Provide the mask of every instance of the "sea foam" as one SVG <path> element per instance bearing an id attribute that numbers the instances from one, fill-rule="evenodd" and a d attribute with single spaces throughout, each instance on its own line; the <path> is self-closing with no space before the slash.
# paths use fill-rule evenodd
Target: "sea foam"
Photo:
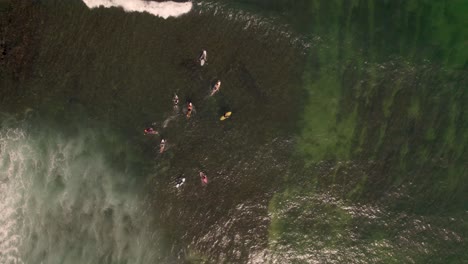
<path id="1" fill-rule="evenodd" d="M 108 262 L 113 263 L 156 263 L 159 257 L 159 237 L 156 228 L 150 224 L 155 213 L 141 193 L 143 188 L 132 184 L 137 174 L 128 169 L 134 165 L 125 163 L 122 168 L 117 168 L 112 163 L 122 150 L 113 147 L 118 136 L 107 129 L 75 127 L 74 135 L 66 135 L 52 126 L 40 124 L 31 129 L 31 121 L 16 121 L 12 118 L 4 118 L 0 113 L 0 263 L 18 264 L 29 263 L 68 263 L 72 264 Z M 122 151 L 130 155 L 137 155 L 128 149 Z"/>
<path id="2" fill-rule="evenodd" d="M 146 12 L 156 16 L 164 18 L 173 17 L 177 17 L 184 14 L 188 13 L 192 8 L 192 2 L 186 2 L 180 3 L 172 1 L 160 2 L 156 2 L 140 0 L 82 0 L 89 8 L 106 7 L 104 8 L 117 7 L 123 8 L 126 12 Z"/>

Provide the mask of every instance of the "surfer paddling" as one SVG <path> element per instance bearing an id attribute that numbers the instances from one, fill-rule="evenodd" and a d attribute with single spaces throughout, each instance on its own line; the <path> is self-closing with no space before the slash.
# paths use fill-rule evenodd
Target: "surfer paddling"
<path id="1" fill-rule="evenodd" d="M 200 171 L 199 173 L 202 185 L 204 186 L 208 184 L 208 179 L 206 175 L 205 173 L 204 175 L 204 173 Z"/>
<path id="2" fill-rule="evenodd" d="M 166 140 L 165 139 L 161 139 L 160 146 L 160 151 L 158 152 L 162 153 L 164 152 L 166 144 Z"/>
<path id="3" fill-rule="evenodd" d="M 213 87 L 210 95 L 211 96 L 212 96 L 217 92 L 219 91 L 221 85 L 221 81 L 219 79 Z"/>
<path id="4" fill-rule="evenodd" d="M 144 129 L 144 135 L 154 135 L 158 134 L 158 131 L 155 130 L 151 127 Z"/>
<path id="5" fill-rule="evenodd" d="M 193 110 L 193 105 L 190 101 L 187 105 L 187 111 L 186 115 L 187 119 L 190 118 Z"/>
<path id="6" fill-rule="evenodd" d="M 232 114 L 233 113 L 229 111 L 229 112 L 224 113 L 224 114 L 225 115 L 221 116 L 220 120 L 222 121 L 228 119 Z"/>
<path id="7" fill-rule="evenodd" d="M 176 181 L 176 188 L 178 188 L 182 186 L 185 182 L 185 178 L 181 176 L 182 177 L 177 178 Z"/>
<path id="8" fill-rule="evenodd" d="M 206 50 L 202 50 L 202 51 L 199 57 L 200 66 L 203 66 L 207 61 L 207 54 Z"/>

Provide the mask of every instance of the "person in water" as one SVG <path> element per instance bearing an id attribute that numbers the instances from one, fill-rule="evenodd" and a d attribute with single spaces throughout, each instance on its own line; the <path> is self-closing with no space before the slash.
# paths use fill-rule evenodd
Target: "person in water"
<path id="1" fill-rule="evenodd" d="M 212 96 L 213 95 L 217 92 L 219 91 L 221 85 L 221 81 L 219 79 L 213 87 L 210 95 Z"/>
<path id="2" fill-rule="evenodd" d="M 178 188 L 182 186 L 185 182 L 185 178 L 184 177 L 180 177 L 176 179 L 176 188 Z"/>
<path id="3" fill-rule="evenodd" d="M 187 115 L 186 113 L 187 118 L 190 118 L 191 115 L 193 110 L 193 105 L 190 101 L 187 105 Z"/>
<path id="4" fill-rule="evenodd" d="M 166 141 L 165 139 L 161 139 L 160 146 L 160 153 L 163 153 L 165 149 Z"/>
<path id="5" fill-rule="evenodd" d="M 200 61 L 201 65 L 202 67 L 203 65 L 203 64 L 207 62 L 207 54 L 206 50 L 202 50 L 201 54 L 200 55 L 198 60 Z"/>
<path id="6" fill-rule="evenodd" d="M 232 112 L 228 111 L 227 113 L 226 111 L 220 119 L 221 120 L 225 120 L 229 118 L 232 114 Z"/>
<path id="7" fill-rule="evenodd" d="M 173 98 L 173 102 L 174 106 L 177 106 L 179 102 L 179 99 L 176 93 Z"/>
<path id="8" fill-rule="evenodd" d="M 204 175 L 204 173 L 200 171 L 199 173 L 202 184 L 204 186 L 208 184 L 208 179 L 206 175 L 205 173 Z"/>
<path id="9" fill-rule="evenodd" d="M 158 131 L 155 130 L 151 127 L 144 129 L 144 135 L 153 135 L 158 134 Z"/>

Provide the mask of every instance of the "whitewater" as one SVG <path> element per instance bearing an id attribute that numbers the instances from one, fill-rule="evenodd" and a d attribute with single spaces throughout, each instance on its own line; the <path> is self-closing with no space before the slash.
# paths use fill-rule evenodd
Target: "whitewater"
<path id="1" fill-rule="evenodd" d="M 113 148 L 102 151 L 106 145 L 110 146 L 117 137 L 110 132 L 100 129 L 77 128 L 75 135 L 66 135 L 61 131 L 45 127 L 30 128 L 26 121 L 16 121 L 12 117 L 2 121 L 0 132 L 0 212 L 0 263 L 136 263 L 151 263 L 158 259 L 158 233 L 150 224 L 152 215 L 146 212 L 147 204 L 144 198 L 139 197 L 133 187 L 135 175 L 129 168 L 130 164 L 124 162 L 122 169 L 114 165 L 111 156 L 123 148 Z"/>
<path id="2" fill-rule="evenodd" d="M 128 12 L 145 12 L 162 18 L 177 17 L 187 13 L 192 9 L 192 2 L 186 2 L 182 3 L 170 1 L 162 2 L 155 2 L 140 0 L 83 0 L 83 2 L 90 8 L 106 7 L 104 8 L 116 7 L 121 8 Z"/>

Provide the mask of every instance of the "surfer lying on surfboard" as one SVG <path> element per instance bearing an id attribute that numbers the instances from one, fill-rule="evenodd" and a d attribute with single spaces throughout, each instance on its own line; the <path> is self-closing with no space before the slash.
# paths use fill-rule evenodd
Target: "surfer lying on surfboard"
<path id="1" fill-rule="evenodd" d="M 204 175 L 204 173 L 200 171 L 199 173 L 202 184 L 204 186 L 208 184 L 208 179 L 206 175 L 205 173 Z"/>
<path id="2" fill-rule="evenodd" d="M 158 134 L 158 131 L 155 130 L 151 127 L 144 129 L 144 135 L 154 134 Z"/>
<path id="3" fill-rule="evenodd" d="M 213 87 L 210 95 L 211 96 L 212 96 L 217 92 L 219 91 L 221 85 L 221 81 L 219 79 Z"/>
<path id="4" fill-rule="evenodd" d="M 200 61 L 200 65 L 203 66 L 207 61 L 207 54 L 206 50 L 202 50 L 201 54 L 200 55 L 198 60 Z"/>
<path id="5" fill-rule="evenodd" d="M 185 182 L 185 178 L 181 177 L 180 177 L 176 179 L 176 188 L 178 188 L 184 184 Z"/>
<path id="6" fill-rule="evenodd" d="M 160 143 L 160 153 L 163 153 L 165 149 L 166 141 L 165 139 L 162 139 Z"/>
<path id="7" fill-rule="evenodd" d="M 221 116 L 220 120 L 222 121 L 229 118 L 232 114 L 232 112 L 227 112 L 222 116 Z"/>
<path id="8" fill-rule="evenodd" d="M 189 118 L 190 118 L 191 115 L 193 110 L 193 105 L 190 101 L 187 105 L 187 112 L 186 117 Z"/>

